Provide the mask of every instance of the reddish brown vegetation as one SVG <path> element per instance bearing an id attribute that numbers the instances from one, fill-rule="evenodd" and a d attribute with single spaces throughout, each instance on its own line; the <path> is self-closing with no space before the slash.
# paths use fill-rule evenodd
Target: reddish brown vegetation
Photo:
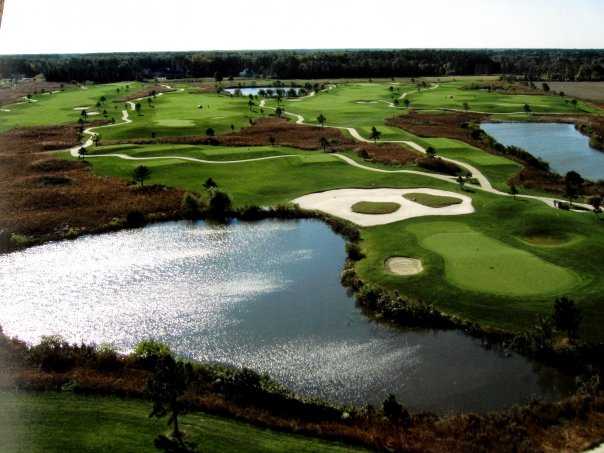
<path id="1" fill-rule="evenodd" d="M 317 150 L 322 149 L 321 138 L 327 139 L 326 151 L 333 152 L 353 149 L 358 152 L 366 151 L 368 158 L 384 163 L 399 163 L 403 165 L 418 158 L 420 154 L 397 144 L 382 144 L 360 143 L 346 136 L 338 129 L 294 124 L 285 119 L 275 118 L 263 118 L 257 120 L 253 125 L 235 132 L 213 137 L 202 136 L 162 137 L 155 139 L 142 139 L 111 141 L 105 141 L 104 145 L 126 143 L 145 144 L 164 143 L 235 146 L 263 146 L 271 144 L 271 136 L 275 141 L 274 145 L 287 146 L 307 150 Z"/>
<path id="2" fill-rule="evenodd" d="M 386 119 L 386 124 L 404 129 L 412 133 L 421 137 L 434 138 L 448 138 L 463 141 L 479 148 L 483 148 L 483 142 L 477 137 L 473 137 L 470 129 L 461 126 L 471 123 L 479 123 L 488 118 L 488 116 L 484 115 L 468 113 L 450 113 L 434 114 L 411 112 L 410 114 Z"/>
<path id="3" fill-rule="evenodd" d="M 264 427 L 361 445 L 376 450 L 400 451 L 453 452 L 509 452 L 581 451 L 601 439 L 604 429 L 604 398 L 596 387 L 586 387 L 585 392 L 556 403 L 534 403 L 504 411 L 485 414 L 467 414 L 440 417 L 429 413 L 414 414 L 402 423 L 389 421 L 380 410 L 367 408 L 351 410 L 347 418 L 341 417 L 341 411 L 329 407 L 278 396 L 267 390 L 231 387 L 226 391 L 224 385 L 230 380 L 218 384 L 210 368 L 205 368 L 195 374 L 194 384 L 190 386 L 184 397 L 192 409 L 238 419 Z M 48 350 L 41 355 L 21 342 L 4 337 L 0 329 L 0 363 L 7 364 L 0 375 L 0 389 L 15 389 L 43 391 L 59 391 L 67 385 L 78 393 L 144 398 L 145 384 L 153 368 L 153 361 L 142 360 L 133 356 L 103 355 L 84 345 Z M 50 364 L 61 367 L 61 371 L 47 370 Z"/>
<path id="4" fill-rule="evenodd" d="M 86 232 L 102 231 L 109 228 L 109 224 L 115 219 L 122 221 L 130 211 L 137 211 L 147 215 L 155 215 L 159 218 L 174 216 L 180 205 L 182 194 L 179 190 L 151 187 L 141 190 L 118 178 L 101 178 L 93 175 L 86 161 L 68 161 L 54 157 L 46 151 L 66 148 L 77 145 L 78 128 L 74 125 L 13 130 L 0 136 L 0 229 L 9 234 L 14 233 L 35 237 L 38 241 L 71 237 Z"/>
<path id="5" fill-rule="evenodd" d="M 0 105 L 4 105 L 22 101 L 24 96 L 37 94 L 45 92 L 57 91 L 62 89 L 62 84 L 54 82 L 38 81 L 32 81 L 28 82 L 19 82 L 14 87 L 8 88 L 0 88 Z"/>

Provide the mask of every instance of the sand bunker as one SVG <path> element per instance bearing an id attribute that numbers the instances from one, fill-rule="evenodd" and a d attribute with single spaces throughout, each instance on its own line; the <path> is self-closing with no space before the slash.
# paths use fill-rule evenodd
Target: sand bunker
<path id="1" fill-rule="evenodd" d="M 415 189 L 342 189 L 310 194 L 298 198 L 292 201 L 304 209 L 321 211 L 334 216 L 345 219 L 364 227 L 388 224 L 416 217 L 429 216 L 448 216 L 468 214 L 473 213 L 472 199 L 468 196 L 446 191 L 433 189 Z M 402 196 L 408 193 L 424 193 L 437 196 L 450 196 L 463 200 L 460 204 L 438 208 L 432 208 L 406 199 Z M 371 215 L 352 212 L 352 206 L 362 201 L 369 202 L 389 202 L 401 204 L 401 208 L 391 214 Z"/>
<path id="2" fill-rule="evenodd" d="M 89 109 L 91 107 L 75 107 L 74 110 L 80 111 Z"/>
<path id="3" fill-rule="evenodd" d="M 400 257 L 393 257 L 386 260 L 385 265 L 386 270 L 391 273 L 402 276 L 409 276 L 418 274 L 423 271 L 423 268 L 421 260 L 412 258 Z"/>

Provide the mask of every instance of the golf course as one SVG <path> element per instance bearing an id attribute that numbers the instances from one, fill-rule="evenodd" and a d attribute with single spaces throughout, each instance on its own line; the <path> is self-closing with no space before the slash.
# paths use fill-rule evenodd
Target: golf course
<path id="1" fill-rule="evenodd" d="M 556 197 L 534 188 L 511 197 L 508 181 L 523 168 L 521 163 L 454 139 L 420 137 L 400 128 L 384 125 L 388 118 L 426 111 L 466 110 L 488 114 L 493 118 L 510 114 L 529 120 L 531 113 L 523 112 L 525 104 L 542 115 L 582 114 L 599 115 L 604 112 L 583 101 L 572 103 L 562 96 L 506 94 L 468 87 L 481 79 L 471 78 L 467 80 L 369 82 L 330 83 L 323 89 L 301 98 L 241 96 L 184 83 L 164 84 L 164 93 L 124 101 L 122 95 L 145 90 L 139 82 L 69 88 L 51 95 L 39 95 L 0 112 L 0 130 L 53 123 L 75 123 L 83 117 L 82 107 L 107 112 L 98 116 L 86 116 L 86 121 L 112 118 L 108 124 L 86 129 L 81 140 L 95 175 L 113 176 L 129 180 L 135 168 L 143 163 L 151 172 L 147 184 L 159 184 L 195 193 L 202 192 L 202 182 L 210 178 L 233 199 L 233 207 L 285 205 L 312 195 L 317 200 L 300 204 L 306 209 L 319 209 L 362 226 L 361 248 L 365 257 L 355 264 L 362 280 L 435 305 L 440 310 L 483 325 L 517 332 L 530 326 L 538 316 L 551 312 L 555 297 L 571 296 L 585 313 L 583 329 L 586 338 L 601 339 L 602 312 L 599 306 L 604 283 L 599 277 L 604 247 L 602 224 L 583 199 L 577 201 L 584 211 L 554 209 Z M 326 148 L 336 145 L 336 151 L 308 150 L 274 139 L 270 144 L 230 145 L 191 139 L 195 137 L 221 137 L 254 129 L 256 122 L 278 117 L 286 118 L 290 126 L 303 129 L 313 125 L 320 136 L 323 130 L 341 134 L 342 142 L 331 138 Z M 436 158 L 458 166 L 467 175 L 465 185 L 455 176 L 418 166 L 417 159 L 387 164 L 357 152 L 355 143 L 394 147 L 420 159 L 428 148 L 435 150 Z M 340 189 L 407 189 L 417 197 L 363 196 L 362 190 L 351 199 L 331 199 L 332 210 L 321 204 L 321 193 Z M 383 264 L 393 256 L 415 257 L 423 263 L 422 273 L 410 276 L 395 276 Z M 80 146 L 58 154 L 66 159 L 81 160 Z M 466 198 L 471 209 L 465 211 L 459 200 Z M 550 240 L 572 234 L 573 241 Z M 426 189 L 441 191 L 438 196 L 424 194 Z"/>

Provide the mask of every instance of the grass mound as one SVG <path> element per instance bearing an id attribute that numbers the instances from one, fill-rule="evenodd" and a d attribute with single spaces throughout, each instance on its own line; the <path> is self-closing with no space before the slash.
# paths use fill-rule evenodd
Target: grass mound
<path id="1" fill-rule="evenodd" d="M 391 202 L 368 202 L 367 201 L 355 203 L 351 208 L 353 212 L 361 214 L 376 215 L 390 214 L 396 212 L 401 206 L 400 204 Z"/>
<path id="2" fill-rule="evenodd" d="M 403 195 L 404 198 L 410 201 L 430 207 L 435 208 L 440 208 L 454 205 L 462 203 L 462 200 L 458 198 L 445 196 L 438 196 L 429 194 L 421 193 L 417 193 L 408 193 Z"/>

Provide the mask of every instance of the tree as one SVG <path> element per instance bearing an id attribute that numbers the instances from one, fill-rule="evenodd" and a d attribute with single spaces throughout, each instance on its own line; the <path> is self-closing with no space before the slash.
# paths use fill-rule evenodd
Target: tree
<path id="1" fill-rule="evenodd" d="M 464 177 L 460 175 L 457 177 L 457 181 L 459 185 L 462 190 L 464 189 L 465 181 Z"/>
<path id="2" fill-rule="evenodd" d="M 282 107 L 278 106 L 275 110 L 276 116 L 280 118 L 282 117 L 284 111 Z"/>
<path id="3" fill-rule="evenodd" d="M 578 337 L 580 324 L 582 320 L 582 316 L 580 311 L 574 301 L 563 296 L 562 298 L 556 299 L 554 305 L 554 313 L 553 318 L 556 328 L 568 334 L 568 339 L 574 342 Z"/>
<path id="4" fill-rule="evenodd" d="M 86 119 L 88 115 L 86 110 L 84 110 L 86 109 L 82 110 L 80 116 L 81 114 L 81 118 Z"/>
<path id="5" fill-rule="evenodd" d="M 139 116 L 141 114 L 142 106 L 140 102 L 137 102 L 135 105 L 135 110 Z"/>
<path id="6" fill-rule="evenodd" d="M 87 151 L 84 147 L 80 147 L 78 151 L 78 157 L 82 159 L 85 159 L 86 153 L 87 155 Z"/>
<path id="7" fill-rule="evenodd" d="M 207 190 L 217 189 L 218 185 L 210 176 L 203 184 L 203 187 Z"/>
<path id="8" fill-rule="evenodd" d="M 206 131 L 206 135 L 209 137 L 213 137 L 215 136 L 215 132 L 213 128 L 209 127 Z"/>
<path id="9" fill-rule="evenodd" d="M 464 110 L 467 111 L 471 108 L 470 107 L 468 103 L 466 102 L 464 102 L 463 105 Z"/>
<path id="10" fill-rule="evenodd" d="M 223 81 L 223 77 L 221 73 L 219 72 L 215 72 L 214 77 L 214 78 L 217 84 Z"/>
<path id="11" fill-rule="evenodd" d="M 231 131 L 234 132 L 235 128 L 235 126 L 236 125 L 232 124 L 230 126 Z"/>
<path id="12" fill-rule="evenodd" d="M 405 426 L 409 426 L 411 422 L 411 418 L 408 412 L 401 404 L 397 402 L 396 398 L 393 394 L 389 394 L 387 398 L 383 401 L 383 408 L 384 416 L 393 422 L 402 424 Z"/>
<path id="13" fill-rule="evenodd" d="M 596 195 L 598 196 L 593 196 L 589 198 L 588 202 L 593 208 L 595 214 L 597 215 L 602 212 L 602 196 Z"/>
<path id="14" fill-rule="evenodd" d="M 568 197 L 571 208 L 572 206 L 572 201 L 580 196 L 582 192 L 582 188 L 584 181 L 580 174 L 574 171 L 571 171 L 566 174 L 565 179 L 565 195 Z"/>
<path id="15" fill-rule="evenodd" d="M 524 104 L 523 109 L 525 113 L 529 113 L 531 112 L 531 108 L 529 104 Z"/>
<path id="16" fill-rule="evenodd" d="M 171 355 L 160 356 L 153 374 L 147 382 L 147 391 L 153 402 L 152 410 L 149 416 L 159 418 L 168 417 L 168 425 L 172 427 L 172 432 L 171 434 L 174 439 L 182 439 L 182 434 L 179 427 L 178 416 L 186 412 L 186 404 L 182 401 L 182 397 L 187 388 L 189 381 L 190 372 L 182 361 L 176 362 Z"/>
<path id="17" fill-rule="evenodd" d="M 575 99 L 573 99 L 572 98 L 571 103 L 575 109 L 577 109 L 578 101 Z"/>
<path id="18" fill-rule="evenodd" d="M 411 103 L 411 101 L 409 99 L 405 98 L 403 102 L 404 102 L 406 108 L 410 108 L 409 107 Z"/>
<path id="19" fill-rule="evenodd" d="M 255 104 L 253 100 L 253 99 L 250 98 L 248 101 L 248 107 L 249 111 L 252 111 L 254 106 L 255 106 Z"/>
<path id="20" fill-rule="evenodd" d="M 515 199 L 519 192 L 517 188 L 513 183 L 510 187 L 510 193 L 513 197 Z"/>
<path id="21" fill-rule="evenodd" d="M 217 190 L 213 191 L 213 192 L 209 202 L 209 212 L 211 216 L 215 219 L 222 220 L 227 217 L 231 210 L 232 202 L 229 196 L 224 192 Z"/>
<path id="22" fill-rule="evenodd" d="M 544 82 L 542 84 L 542 89 L 544 92 L 548 92 L 550 91 L 550 87 L 548 83 Z"/>
<path id="23" fill-rule="evenodd" d="M 133 177 L 134 181 L 139 183 L 142 188 L 145 180 L 149 178 L 151 174 L 151 170 L 147 167 L 143 165 L 138 165 L 133 171 Z"/>
<path id="24" fill-rule="evenodd" d="M 377 141 L 381 136 L 381 132 L 374 126 L 373 125 L 371 132 L 370 137 L 376 144 L 377 142 Z"/>
<path id="25" fill-rule="evenodd" d="M 327 120 L 323 113 L 320 113 L 318 117 L 317 118 L 317 122 L 322 126 L 320 127 L 324 127 L 325 124 Z"/>
<path id="26" fill-rule="evenodd" d="M 269 141 L 272 147 L 273 146 L 274 146 L 276 142 L 276 138 L 272 135 L 269 136 Z"/>
<path id="27" fill-rule="evenodd" d="M 431 146 L 429 146 L 426 150 L 426 154 L 431 158 L 435 158 L 437 153 L 436 152 L 435 148 Z"/>
<path id="28" fill-rule="evenodd" d="M 325 152 L 327 149 L 327 147 L 329 144 L 328 140 L 324 137 L 321 137 L 320 140 L 320 145 L 323 151 Z"/>
<path id="29" fill-rule="evenodd" d="M 98 147 L 99 143 L 101 139 L 100 135 L 98 134 L 94 134 L 92 139 L 94 143 L 95 147 Z"/>

